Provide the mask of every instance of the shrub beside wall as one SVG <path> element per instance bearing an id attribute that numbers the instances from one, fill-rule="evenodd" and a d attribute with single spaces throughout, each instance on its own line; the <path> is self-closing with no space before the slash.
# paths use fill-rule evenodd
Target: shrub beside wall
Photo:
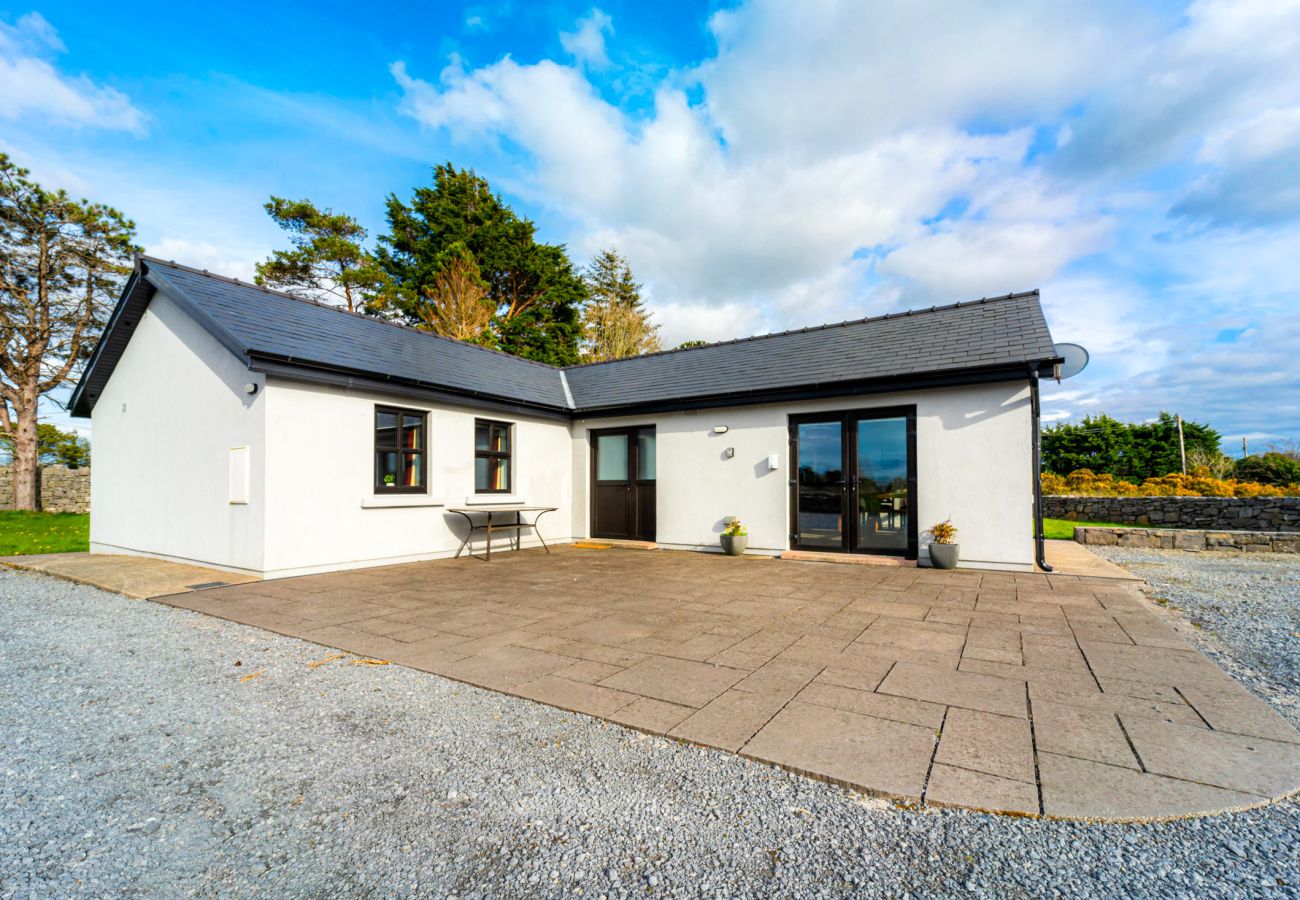
<path id="1" fill-rule="evenodd" d="M 41 508 L 45 511 L 87 513 L 90 506 L 90 467 L 71 469 L 62 466 L 41 467 L 39 478 Z M 12 475 L 9 466 L 0 466 L 0 508 L 13 509 Z"/>
<path id="2" fill-rule="evenodd" d="M 1285 485 L 1272 485 L 1232 479 L 1217 479 L 1203 471 L 1186 475 L 1175 473 L 1156 478 L 1149 478 L 1139 484 L 1124 480 L 1109 474 L 1098 474 L 1086 469 L 1075 471 L 1064 477 L 1044 472 L 1042 476 L 1043 494 L 1102 497 L 1152 497 L 1171 496 L 1194 497 L 1300 497 L 1300 483 Z"/>

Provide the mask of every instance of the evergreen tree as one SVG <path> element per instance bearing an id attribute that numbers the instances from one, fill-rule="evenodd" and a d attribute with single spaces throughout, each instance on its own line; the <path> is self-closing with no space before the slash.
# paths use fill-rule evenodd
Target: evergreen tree
<path id="1" fill-rule="evenodd" d="M 291 201 L 274 196 L 263 206 L 276 224 L 290 233 L 293 249 L 274 252 L 268 260 L 257 264 L 255 279 L 257 283 L 322 302 L 343 305 L 350 313 L 373 308 L 383 283 L 383 278 L 374 258 L 363 246 L 368 231 L 353 218 L 327 209 L 321 210 L 310 200 Z"/>
<path id="2" fill-rule="evenodd" d="M 433 333 L 459 340 L 478 343 L 491 343 L 492 336 L 489 329 L 495 314 L 494 304 L 487 296 L 487 286 L 483 281 L 473 256 L 462 243 L 456 242 L 445 252 L 443 262 L 434 278 L 433 286 L 425 289 L 425 296 L 415 306 L 423 328 Z"/>
<path id="3" fill-rule="evenodd" d="M 41 396 L 77 378 L 131 269 L 135 225 L 114 209 L 43 188 L 5 155 L 0 153 L 0 434 L 12 452 L 14 508 L 29 510 L 37 508 L 37 470 L 41 451 L 37 415 Z"/>
<path id="4" fill-rule="evenodd" d="M 639 285 L 634 278 L 627 260 L 614 249 L 606 249 L 598 254 L 583 273 L 589 298 L 583 309 L 583 361 L 595 362 L 640 355 L 661 349 L 658 331 L 643 303 Z"/>
<path id="5" fill-rule="evenodd" d="M 1061 423 L 1045 429 L 1042 434 L 1042 458 L 1044 471 L 1062 475 L 1082 469 L 1139 481 L 1180 471 L 1181 464 L 1176 417 L 1163 411 L 1155 422 L 1125 423 L 1104 414 L 1086 417 L 1078 424 Z M 1196 454 L 1218 453 L 1221 439 L 1219 433 L 1209 425 L 1183 420 L 1184 442 L 1190 459 Z"/>
<path id="6" fill-rule="evenodd" d="M 487 181 L 471 170 L 458 170 L 449 163 L 434 167 L 432 187 L 417 188 L 408 204 L 391 194 L 387 202 L 388 234 L 380 238 L 377 258 L 392 286 L 389 309 L 411 323 L 421 323 L 420 304 L 426 299 L 444 265 L 449 248 L 461 243 L 473 257 L 495 312 L 490 329 L 494 345 L 508 353 L 550 364 L 567 365 L 578 361 L 579 309 L 586 296 L 585 288 L 562 246 L 536 242 L 534 223 L 519 216 L 492 191 Z"/>

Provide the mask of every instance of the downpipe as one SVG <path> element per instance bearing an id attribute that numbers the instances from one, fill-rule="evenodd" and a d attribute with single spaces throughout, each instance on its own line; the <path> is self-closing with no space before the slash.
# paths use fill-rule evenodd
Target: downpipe
<path id="1" fill-rule="evenodd" d="M 1033 515 L 1035 551 L 1035 562 L 1045 572 L 1053 572 L 1052 568 L 1045 560 L 1045 539 L 1043 521 L 1043 509 L 1041 471 L 1041 412 L 1039 390 L 1039 375 L 1036 365 L 1030 368 L 1031 408 L 1032 468 L 1034 506 Z"/>

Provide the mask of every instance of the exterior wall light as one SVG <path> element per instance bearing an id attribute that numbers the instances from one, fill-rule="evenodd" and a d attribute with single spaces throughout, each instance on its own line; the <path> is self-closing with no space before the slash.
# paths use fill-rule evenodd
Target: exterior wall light
<path id="1" fill-rule="evenodd" d="M 258 392 L 259 386 L 255 383 L 247 383 L 244 387 L 245 393 L 249 395 L 253 395 Z"/>
<path id="2" fill-rule="evenodd" d="M 725 456 L 729 459 L 734 458 L 735 454 L 735 449 L 731 447 L 727 447 L 725 451 Z"/>
<path id="3" fill-rule="evenodd" d="M 723 434 L 727 433 L 729 429 L 728 426 L 720 425 L 715 427 L 711 430 L 716 434 Z"/>

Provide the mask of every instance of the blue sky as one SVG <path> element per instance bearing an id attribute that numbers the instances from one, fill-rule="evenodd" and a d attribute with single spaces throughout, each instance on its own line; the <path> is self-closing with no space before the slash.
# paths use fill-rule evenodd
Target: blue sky
<path id="1" fill-rule="evenodd" d="M 1219 427 L 1232 447 L 1300 437 L 1300 1 L 1172 3 L 799 3 L 762 1 L 720 4 L 386 4 L 378 14 L 344 3 L 189 5 L 64 3 L 0 9 L 0 146 L 45 183 L 115 205 L 134 218 L 147 251 L 242 278 L 283 239 L 260 208 L 269 195 L 313 198 L 383 232 L 383 198 L 428 182 L 430 164 L 445 160 L 477 169 L 580 263 L 607 244 L 628 255 L 670 344 L 690 338 L 718 339 L 1040 287 L 1055 337 L 1088 345 L 1094 360 L 1083 376 L 1045 390 L 1045 417 L 1066 420 L 1101 411 L 1139 421 L 1166 409 Z"/>

